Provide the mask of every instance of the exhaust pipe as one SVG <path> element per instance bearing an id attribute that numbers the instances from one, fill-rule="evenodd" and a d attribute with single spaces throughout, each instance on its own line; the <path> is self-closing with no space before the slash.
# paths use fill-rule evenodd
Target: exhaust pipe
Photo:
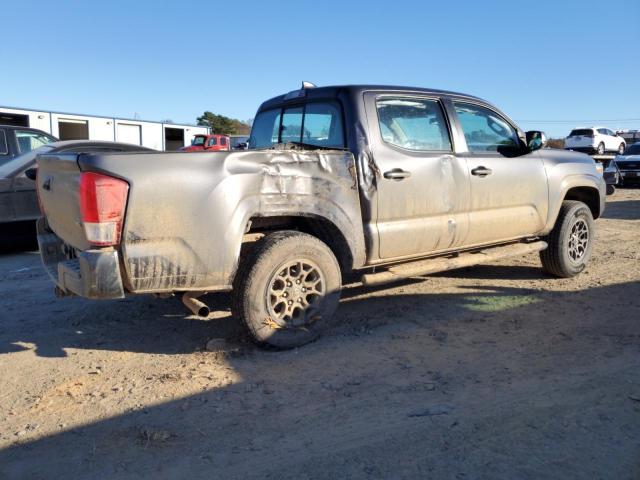
<path id="1" fill-rule="evenodd" d="M 207 293 L 205 292 L 185 292 L 182 297 L 182 302 L 194 315 L 206 318 L 210 315 L 210 310 L 208 306 L 196 298 Z"/>

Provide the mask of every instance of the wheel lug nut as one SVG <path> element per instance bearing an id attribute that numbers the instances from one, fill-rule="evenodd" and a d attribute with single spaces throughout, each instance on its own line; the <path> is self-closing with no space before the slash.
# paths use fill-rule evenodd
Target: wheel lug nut
<path id="1" fill-rule="evenodd" d="M 297 301 L 300 303 L 302 303 L 302 299 L 300 298 L 299 297 Z"/>
<path id="2" fill-rule="evenodd" d="M 304 286 L 302 289 L 302 292 L 306 292 L 306 288 Z"/>
<path id="3" fill-rule="evenodd" d="M 290 299 L 288 302 L 288 305 L 292 305 L 293 303 L 292 299 L 291 301 Z"/>
<path id="4" fill-rule="evenodd" d="M 286 292 L 284 292 L 283 295 L 283 297 L 286 297 L 284 298 L 288 297 L 288 293 Z"/>
<path id="5" fill-rule="evenodd" d="M 301 283 L 299 279 L 297 281 L 296 279 L 296 284 L 300 284 Z"/>

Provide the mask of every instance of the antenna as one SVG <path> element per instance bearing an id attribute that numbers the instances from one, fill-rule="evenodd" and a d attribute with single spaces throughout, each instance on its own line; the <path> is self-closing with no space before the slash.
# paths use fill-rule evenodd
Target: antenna
<path id="1" fill-rule="evenodd" d="M 307 89 L 314 88 L 317 86 L 311 82 L 306 81 L 302 81 L 302 84 L 301 89 Z"/>

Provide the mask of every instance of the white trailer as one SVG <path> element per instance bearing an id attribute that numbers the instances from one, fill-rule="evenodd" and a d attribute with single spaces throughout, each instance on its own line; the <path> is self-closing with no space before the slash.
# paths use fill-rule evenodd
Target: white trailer
<path id="1" fill-rule="evenodd" d="M 81 114 L 74 114 L 41 110 L 0 106 L 0 124 L 22 126 L 40 129 L 62 140 L 84 139 L 114 141 L 139 145 L 158 150 L 176 150 L 184 146 L 189 146 L 194 135 L 210 133 L 208 127 L 185 124 L 179 124 Z"/>

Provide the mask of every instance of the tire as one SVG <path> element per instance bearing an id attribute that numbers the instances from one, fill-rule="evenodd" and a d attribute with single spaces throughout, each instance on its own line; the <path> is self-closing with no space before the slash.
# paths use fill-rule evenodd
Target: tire
<path id="1" fill-rule="evenodd" d="M 253 341 L 261 347 L 287 349 L 298 347 L 315 340 L 330 323 L 339 302 L 341 283 L 341 274 L 339 264 L 328 246 L 314 236 L 294 231 L 281 231 L 269 235 L 260 240 L 248 258 L 242 262 L 235 278 L 232 304 L 233 314 L 244 323 Z"/>
<path id="2" fill-rule="evenodd" d="M 543 268 L 546 272 L 558 277 L 566 278 L 574 277 L 585 269 L 592 252 L 595 229 L 592 215 L 588 206 L 580 201 L 564 201 L 553 229 L 545 239 L 549 247 L 539 253 Z"/>
<path id="3" fill-rule="evenodd" d="M 599 155 L 603 155 L 605 152 L 605 147 L 604 143 L 601 142 L 597 147 L 596 152 Z"/>
<path id="4" fill-rule="evenodd" d="M 618 148 L 618 153 L 619 155 L 623 155 L 625 150 L 625 144 L 621 143 L 619 147 Z"/>
<path id="5" fill-rule="evenodd" d="M 615 192 L 615 186 L 610 184 L 607 184 L 606 187 L 606 195 L 613 195 Z"/>

